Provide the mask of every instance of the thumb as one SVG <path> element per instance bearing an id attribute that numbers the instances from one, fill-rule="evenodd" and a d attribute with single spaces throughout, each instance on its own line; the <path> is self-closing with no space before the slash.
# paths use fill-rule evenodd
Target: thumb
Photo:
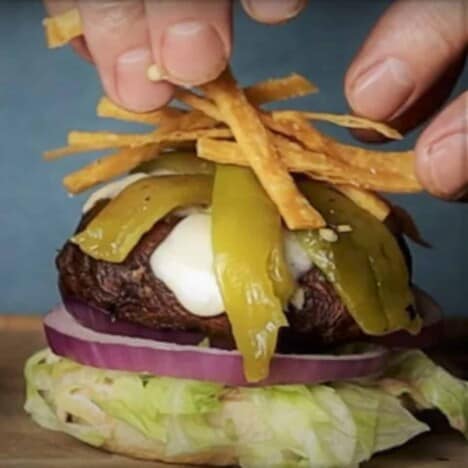
<path id="1" fill-rule="evenodd" d="M 439 114 L 419 138 L 416 147 L 416 173 L 422 184 L 428 191 L 437 196 L 449 199 L 459 199 L 468 194 L 468 90 L 456 99 L 443 111 Z"/>

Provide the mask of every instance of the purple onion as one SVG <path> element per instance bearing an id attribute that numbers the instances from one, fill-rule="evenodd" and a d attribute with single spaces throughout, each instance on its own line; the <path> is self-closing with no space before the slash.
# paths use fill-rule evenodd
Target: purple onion
<path id="1" fill-rule="evenodd" d="M 166 331 L 156 330 L 122 319 L 115 319 L 110 312 L 103 309 L 88 305 L 84 301 L 63 295 L 63 304 L 66 309 L 74 318 L 81 325 L 92 330 L 108 334 L 149 339 L 161 341 L 195 345 L 201 342 L 204 337 L 201 333 L 195 333 L 179 331 Z"/>
<path id="2" fill-rule="evenodd" d="M 216 382 L 231 386 L 242 386 L 249 385 L 244 376 L 242 357 L 239 352 L 163 342 L 155 340 L 114 335 L 97 332 L 84 327 L 75 320 L 63 306 L 58 306 L 43 319 L 48 343 L 54 353 L 74 360 L 82 364 L 105 369 L 120 370 L 154 374 L 152 375 Z M 315 384 L 323 382 L 359 378 L 377 374 L 384 368 L 386 361 L 386 352 L 383 347 L 375 346 L 366 353 L 344 355 L 275 355 L 271 360 L 269 377 L 256 385 Z"/>

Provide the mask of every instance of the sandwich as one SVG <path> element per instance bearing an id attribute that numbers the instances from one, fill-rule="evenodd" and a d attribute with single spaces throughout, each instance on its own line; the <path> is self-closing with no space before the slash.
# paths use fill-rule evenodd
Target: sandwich
<path id="1" fill-rule="evenodd" d="M 40 426 L 66 433 L 90 445 L 132 457 L 174 463 L 252 467 L 355 467 L 377 453 L 403 444 L 430 428 L 417 417 L 422 409 L 442 412 L 451 426 L 468 437 L 468 384 L 437 365 L 421 350 L 441 338 L 440 309 L 434 301 L 411 282 L 411 258 L 405 238 L 424 243 L 409 214 L 376 193 L 413 193 L 421 190 L 413 171 L 413 152 L 377 152 L 340 143 L 318 130 L 311 121 L 324 120 L 350 127 L 371 128 L 393 139 L 401 136 L 385 125 L 356 117 L 298 111 L 266 111 L 260 105 L 312 93 L 316 87 L 298 74 L 241 88 L 227 69 L 218 79 L 201 87 L 199 94 L 183 89 L 176 97 L 185 107 L 171 106 L 146 114 L 133 114 L 102 98 L 97 115 L 159 126 L 148 133 L 70 132 L 68 146 L 45 153 L 46 160 L 84 151 L 117 149 L 67 176 L 63 184 L 73 194 L 100 185 L 87 199 L 77 228 L 59 252 L 56 261 L 62 303 L 43 318 L 48 347 L 34 354 L 25 365 L 26 410 Z"/>

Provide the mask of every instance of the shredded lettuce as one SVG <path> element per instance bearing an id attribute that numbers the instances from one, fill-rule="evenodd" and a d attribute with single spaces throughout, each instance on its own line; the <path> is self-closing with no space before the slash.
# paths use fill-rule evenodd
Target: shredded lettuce
<path id="1" fill-rule="evenodd" d="M 465 438 L 468 438 L 468 383 L 453 376 L 444 369 L 433 362 L 422 352 L 417 350 L 398 353 L 394 355 L 389 365 L 385 378 L 380 381 L 381 387 L 389 393 L 398 397 L 407 396 L 414 402 L 418 409 L 436 409 L 445 415 L 451 426 L 464 434 Z"/>
<path id="2" fill-rule="evenodd" d="M 238 459 L 241 467 L 315 468 L 356 467 L 377 452 L 401 445 L 413 437 L 428 430 L 427 426 L 416 419 L 406 407 L 421 409 L 434 408 L 442 412 L 453 427 L 468 436 L 468 384 L 454 377 L 431 361 L 420 351 L 401 352 L 394 355 L 384 376 L 375 381 L 345 382 L 308 386 L 298 385 L 251 388 L 227 388 L 217 384 L 98 369 L 81 365 L 45 350 L 32 355 L 25 367 L 27 390 L 25 409 L 37 423 L 49 429 L 65 432 L 89 444 L 114 449 L 118 448 L 127 453 L 144 453 L 146 457 L 171 457 L 210 452 L 227 453 Z"/>

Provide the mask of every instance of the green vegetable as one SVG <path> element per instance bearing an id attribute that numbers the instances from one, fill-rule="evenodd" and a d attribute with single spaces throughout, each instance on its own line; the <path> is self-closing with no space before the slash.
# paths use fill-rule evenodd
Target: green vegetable
<path id="1" fill-rule="evenodd" d="M 421 351 L 407 351 L 393 356 L 386 374 L 386 378 L 381 381 L 382 388 L 396 396 L 408 395 L 415 403 L 419 409 L 437 409 L 445 415 L 453 428 L 462 432 L 468 439 L 468 383 L 454 377 L 444 369 L 433 362 Z"/>
<path id="2" fill-rule="evenodd" d="M 214 164 L 210 162 L 197 157 L 195 153 L 190 152 L 172 151 L 160 154 L 157 158 L 143 163 L 133 170 L 132 173 L 136 173 L 140 172 L 149 173 L 156 171 L 166 171 L 177 174 L 184 175 L 192 175 L 196 174 L 213 175 L 215 166 Z"/>
<path id="3" fill-rule="evenodd" d="M 375 335 L 385 334 L 400 329 L 418 332 L 421 325 L 420 317 L 411 315 L 410 311 L 413 301 L 408 272 L 402 252 L 395 238 L 382 222 L 327 185 L 316 182 L 307 181 L 300 184 L 301 189 L 314 206 L 319 210 L 331 228 L 335 228 L 338 233 L 337 239 L 329 239 L 320 231 L 302 231 L 296 235 L 309 254 L 313 262 L 327 277 L 333 284 L 352 316 L 364 332 Z M 351 227 L 349 232 L 339 233 L 339 226 Z"/>
<path id="4" fill-rule="evenodd" d="M 150 177 L 139 180 L 126 188 L 106 205 L 82 232 L 75 235 L 71 240 L 75 243 L 86 253 L 94 258 L 111 262 L 122 262 L 146 232 L 158 221 L 174 209 L 190 205 L 209 204 L 211 199 L 212 183 L 212 178 L 204 175 L 194 175 L 186 176 L 178 176 Z"/>
<path id="5" fill-rule="evenodd" d="M 219 450 L 239 458 L 242 467 L 330 468 L 356 466 L 377 452 L 401 445 L 414 436 L 428 430 L 427 426 L 416 419 L 405 407 L 403 402 L 412 401 L 411 407 L 438 409 L 447 416 L 453 427 L 467 436 L 468 409 L 468 384 L 452 376 L 432 362 L 418 350 L 394 354 L 384 377 L 378 380 L 355 383 L 340 382 L 310 386 L 297 385 L 256 388 L 223 388 L 219 385 L 126 372 L 102 370 L 80 365 L 44 350 L 31 357 L 26 365 L 27 400 L 24 407 L 37 423 L 49 429 L 62 431 L 94 446 L 125 447 L 172 456 L 183 456 L 207 450 Z"/>
<path id="6" fill-rule="evenodd" d="M 231 166 L 218 166 L 216 170 L 212 200 L 212 239 L 214 255 L 214 267 L 228 317 L 231 325 L 237 348 L 243 356 L 244 372 L 248 381 L 255 382 L 267 377 L 271 358 L 275 350 L 279 328 L 288 324 L 283 311 L 283 306 L 294 292 L 294 283 L 286 266 L 283 254 L 282 228 L 280 215 L 276 207 L 266 194 L 254 175 L 249 169 Z"/>

